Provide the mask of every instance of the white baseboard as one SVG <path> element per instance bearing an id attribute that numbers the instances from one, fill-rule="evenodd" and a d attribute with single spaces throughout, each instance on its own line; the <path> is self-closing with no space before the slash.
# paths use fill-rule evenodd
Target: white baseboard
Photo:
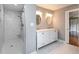
<path id="1" fill-rule="evenodd" d="M 64 43 L 65 43 L 65 41 L 60 39 L 57 40 Z"/>
<path id="2" fill-rule="evenodd" d="M 30 53 L 31 54 L 37 54 L 37 51 L 32 51 L 34 52 Z"/>

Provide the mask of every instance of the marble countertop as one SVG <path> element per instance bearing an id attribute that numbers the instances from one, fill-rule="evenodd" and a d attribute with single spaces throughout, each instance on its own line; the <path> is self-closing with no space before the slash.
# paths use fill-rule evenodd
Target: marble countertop
<path id="1" fill-rule="evenodd" d="M 37 32 L 42 31 L 50 31 L 51 30 L 56 31 L 56 29 L 52 28 L 48 29 L 41 29 L 37 30 Z"/>

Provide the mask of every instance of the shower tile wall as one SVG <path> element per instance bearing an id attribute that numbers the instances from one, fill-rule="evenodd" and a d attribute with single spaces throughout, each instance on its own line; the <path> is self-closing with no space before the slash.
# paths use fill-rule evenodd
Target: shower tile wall
<path id="1" fill-rule="evenodd" d="M 14 12 L 9 10 L 5 10 L 5 41 L 4 45 L 2 49 L 2 53 L 22 53 L 23 52 L 22 47 L 23 49 L 23 41 L 20 36 L 21 32 L 20 28 L 21 30 L 20 16 L 19 18 L 20 14 L 19 12 Z"/>
<path id="2" fill-rule="evenodd" d="M 3 5 L 0 5 L 0 52 L 1 54 L 2 47 L 4 43 L 4 37 L 3 34 L 4 36 L 3 30 L 4 32 L 3 27 L 3 22 L 4 24 L 3 15 Z"/>

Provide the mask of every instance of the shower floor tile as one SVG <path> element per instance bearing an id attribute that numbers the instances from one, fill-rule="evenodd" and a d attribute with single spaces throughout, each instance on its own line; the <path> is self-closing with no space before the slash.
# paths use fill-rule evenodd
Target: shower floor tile
<path id="1" fill-rule="evenodd" d="M 2 51 L 1 53 L 4 54 L 22 54 L 23 52 L 23 40 L 19 39 L 15 39 L 11 40 L 6 40 L 3 46 Z"/>

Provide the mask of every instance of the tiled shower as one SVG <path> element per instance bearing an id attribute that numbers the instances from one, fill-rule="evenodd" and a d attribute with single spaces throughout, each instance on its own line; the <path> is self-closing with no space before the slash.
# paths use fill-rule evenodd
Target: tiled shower
<path id="1" fill-rule="evenodd" d="M 0 4 L 0 54 L 22 54 L 31 53 L 35 51 L 36 51 L 36 5 L 32 4 Z"/>
<path id="2" fill-rule="evenodd" d="M 23 47 L 24 49 L 24 31 L 25 33 L 24 28 L 24 24 L 25 26 L 24 21 L 25 23 L 24 18 L 24 5 L 22 4 L 15 5 L 13 4 L 3 4 L 5 5 L 1 5 L 1 19 L 0 23 L 1 21 L 0 27 L 1 25 L 2 29 L 0 29 L 0 33 L 2 33 L 0 35 L 2 35 L 0 38 L 1 39 L 3 40 L 1 42 L 0 40 L 1 44 L 0 42 L 1 47 L 0 45 L 1 49 L 2 50 L 0 50 L 2 54 L 5 53 L 5 54 L 9 54 L 12 53 L 10 54 L 17 53 L 23 53 L 24 52 Z"/>

